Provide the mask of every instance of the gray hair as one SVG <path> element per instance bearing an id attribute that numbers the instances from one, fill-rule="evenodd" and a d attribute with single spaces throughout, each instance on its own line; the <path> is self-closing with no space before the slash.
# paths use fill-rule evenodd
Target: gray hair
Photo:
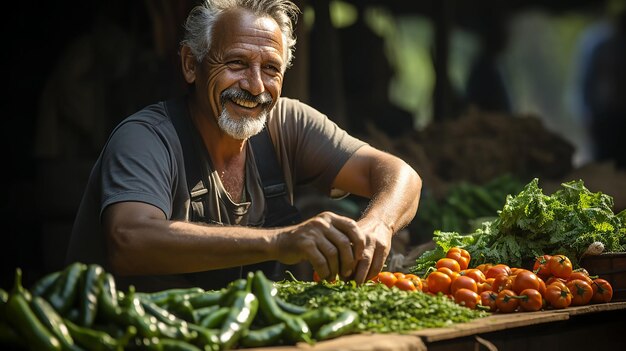
<path id="1" fill-rule="evenodd" d="M 287 49 L 285 53 L 285 69 L 291 66 L 296 40 L 293 27 L 301 10 L 294 3 L 289 0 L 204 0 L 202 4 L 194 7 L 190 12 L 184 24 L 185 33 L 181 45 L 185 45 L 189 47 L 197 61 L 201 62 L 207 54 L 211 46 L 213 28 L 220 16 L 227 10 L 237 8 L 247 9 L 257 15 L 271 17 L 277 22 L 281 30 L 283 39 L 283 44 Z"/>

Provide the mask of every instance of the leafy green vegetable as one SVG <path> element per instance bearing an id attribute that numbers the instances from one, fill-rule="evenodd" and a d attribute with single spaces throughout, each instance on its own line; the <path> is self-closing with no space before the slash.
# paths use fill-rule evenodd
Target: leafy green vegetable
<path id="1" fill-rule="evenodd" d="M 613 211 L 613 197 L 599 192 L 593 193 L 586 188 L 582 180 L 563 183 L 561 188 L 550 196 L 544 195 L 536 177 L 516 196 L 508 195 L 504 207 L 498 213 L 498 217 L 492 221 L 483 222 L 481 227 L 472 233 L 463 235 L 456 232 L 447 232 L 435 231 L 433 239 L 436 244 L 436 248 L 425 253 L 416 260 L 416 264 L 410 271 L 421 274 L 434 265 L 437 259 L 445 256 L 445 252 L 452 246 L 460 246 L 468 250 L 472 256 L 472 266 L 484 263 L 502 263 L 519 267 L 539 255 L 560 253 L 568 256 L 576 265 L 590 244 L 597 241 L 602 242 L 605 247 L 605 252 L 620 252 L 626 249 L 626 210 L 616 215 Z"/>
<path id="2" fill-rule="evenodd" d="M 327 307 L 337 311 L 348 308 L 358 313 L 359 317 L 358 331 L 365 332 L 390 333 L 400 333 L 422 329 L 448 326 L 455 323 L 467 322 L 477 318 L 487 316 L 487 312 L 472 310 L 457 304 L 449 298 L 442 295 L 432 295 L 420 292 L 400 290 L 396 288 L 389 288 L 382 284 L 376 283 L 368 283 L 361 285 L 356 285 L 354 281 L 348 282 L 339 281 L 332 283 L 324 282 L 320 283 L 293 281 L 282 281 L 274 283 L 278 290 L 278 296 L 292 303 L 312 309 Z"/>

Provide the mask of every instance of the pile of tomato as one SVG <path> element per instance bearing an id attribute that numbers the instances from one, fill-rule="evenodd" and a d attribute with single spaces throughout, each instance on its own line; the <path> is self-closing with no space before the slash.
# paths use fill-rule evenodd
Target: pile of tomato
<path id="1" fill-rule="evenodd" d="M 451 298 L 457 303 L 472 309 L 479 309 L 495 312 L 507 313 L 519 311 L 538 311 L 544 309 L 560 309 L 572 306 L 579 306 L 594 303 L 605 303 L 611 301 L 613 293 L 612 286 L 607 280 L 590 275 L 585 269 L 573 269 L 571 260 L 567 256 L 559 254 L 537 256 L 532 270 L 500 264 L 483 264 L 469 269 L 471 255 L 466 249 L 454 247 L 447 252 L 445 257 L 438 260 L 435 267 L 422 277 L 412 274 L 384 271 L 371 280 L 384 284 L 390 288 L 395 287 L 402 290 L 419 291 L 432 294 L 442 294 Z"/>

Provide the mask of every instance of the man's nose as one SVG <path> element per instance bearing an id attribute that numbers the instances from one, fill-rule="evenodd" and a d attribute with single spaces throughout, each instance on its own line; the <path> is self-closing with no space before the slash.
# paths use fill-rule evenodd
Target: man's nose
<path id="1" fill-rule="evenodd" d="M 241 88 L 256 96 L 264 92 L 265 90 L 262 78 L 261 68 L 253 66 L 248 69 L 244 78 L 241 82 Z"/>

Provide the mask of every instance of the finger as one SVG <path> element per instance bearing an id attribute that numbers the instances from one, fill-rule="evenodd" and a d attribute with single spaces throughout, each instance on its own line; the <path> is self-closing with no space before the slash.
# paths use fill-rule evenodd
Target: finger
<path id="1" fill-rule="evenodd" d="M 375 250 L 373 258 L 369 266 L 369 270 L 367 274 L 364 279 L 366 280 L 372 278 L 382 271 L 385 262 L 388 254 L 383 250 Z"/>
<path id="2" fill-rule="evenodd" d="M 322 254 L 326 262 L 328 270 L 328 274 L 323 275 L 319 271 L 320 277 L 324 277 L 330 280 L 335 278 L 339 271 L 339 265 L 338 250 L 333 243 L 324 236 L 321 236 L 317 242 L 317 247 L 318 251 Z"/>
<path id="3" fill-rule="evenodd" d="M 370 270 L 371 260 L 369 253 L 365 250 L 363 254 L 363 258 L 358 261 L 356 267 L 355 273 L 354 275 L 354 279 L 357 284 L 361 284 L 365 282 Z"/>
<path id="4" fill-rule="evenodd" d="M 345 217 L 335 217 L 331 223 L 346 236 L 347 236 L 352 244 L 352 251 L 354 259 L 358 260 L 362 258 L 365 247 L 366 240 L 357 223 L 353 220 L 349 218 Z"/>
<path id="5" fill-rule="evenodd" d="M 338 252 L 339 256 L 339 264 L 340 262 L 339 271 L 343 278 L 347 277 L 351 275 L 356 263 L 352 248 L 353 248 L 352 244 L 349 238 L 340 231 L 331 225 L 329 229 L 326 233 L 326 237 L 334 246 Z"/>
<path id="6" fill-rule="evenodd" d="M 328 264 L 324 255 L 316 246 L 315 248 L 308 251 L 307 252 L 308 259 L 311 264 L 314 271 L 317 272 L 321 279 L 331 279 L 327 277 L 329 277 L 331 273 Z"/>

